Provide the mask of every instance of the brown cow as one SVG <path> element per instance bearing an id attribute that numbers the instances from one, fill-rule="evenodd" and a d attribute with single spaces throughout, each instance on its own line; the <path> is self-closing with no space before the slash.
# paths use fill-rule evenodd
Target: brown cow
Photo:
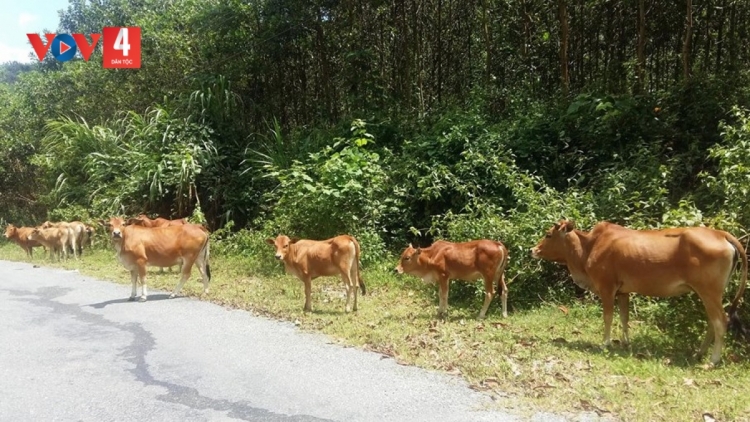
<path id="1" fill-rule="evenodd" d="M 4 235 L 7 239 L 19 245 L 26 253 L 29 258 L 33 258 L 33 247 L 38 247 L 43 245 L 35 240 L 29 240 L 29 234 L 35 229 L 32 227 L 17 227 L 10 223 L 6 228 Z"/>
<path id="2" fill-rule="evenodd" d="M 56 255 L 60 261 L 61 255 L 66 259 L 68 258 L 67 251 L 67 246 L 69 243 L 70 231 L 68 227 L 52 227 L 46 228 L 36 227 L 28 234 L 28 240 L 37 241 L 49 250 L 50 258 L 52 261 Z"/>
<path id="3" fill-rule="evenodd" d="M 676 228 L 661 230 L 632 230 L 607 222 L 600 222 L 589 232 L 577 230 L 573 221 L 559 220 L 531 251 L 533 257 L 566 264 L 575 283 L 600 297 L 603 305 L 604 325 L 604 344 L 609 346 L 614 305 L 617 300 L 623 329 L 622 342 L 628 343 L 629 292 L 656 297 L 671 297 L 694 291 L 703 302 L 708 318 L 708 332 L 699 350 L 700 355 L 705 354 L 713 337 L 714 343 L 711 361 L 715 365 L 720 361 L 724 335 L 727 327 L 727 317 L 722 306 L 722 297 L 731 275 L 738 255 L 742 262 L 741 284 L 728 312 L 733 316 L 743 295 L 747 278 L 747 257 L 744 249 L 735 237 L 726 232 L 702 227 Z"/>
<path id="4" fill-rule="evenodd" d="M 157 219 L 150 219 L 146 214 L 140 214 L 139 216 L 128 219 L 126 225 L 138 225 L 146 227 L 160 227 L 177 226 L 181 225 L 188 224 L 187 218 L 183 218 L 174 220 L 170 220 L 160 217 L 155 218 Z M 160 272 L 163 272 L 163 268 L 164 267 L 160 268 Z M 169 268 L 171 272 L 172 270 L 171 265 Z"/>
<path id="5" fill-rule="evenodd" d="M 347 297 L 345 308 L 346 312 L 357 311 L 357 284 L 361 288 L 362 294 L 366 293 L 365 285 L 361 277 L 359 264 L 360 254 L 360 247 L 358 242 L 354 237 L 347 235 L 342 235 L 322 241 L 291 239 L 284 235 L 280 235 L 275 239 L 266 239 L 266 243 L 276 248 L 275 258 L 283 262 L 287 273 L 295 275 L 304 283 L 305 295 L 304 312 L 311 312 L 311 281 L 321 276 L 332 276 L 340 274 L 344 283 Z M 353 307 L 350 307 L 350 298 L 353 293 Z"/>
<path id="6" fill-rule="evenodd" d="M 449 285 L 450 279 L 457 279 L 467 281 L 473 281 L 479 278 L 484 279 L 485 289 L 485 296 L 484 303 L 479 315 L 480 320 L 485 318 L 486 312 L 493 298 L 495 283 L 501 295 L 502 311 L 503 317 L 507 317 L 507 288 L 504 275 L 505 269 L 509 261 L 508 249 L 500 242 L 489 240 L 475 240 L 470 242 L 456 243 L 444 241 L 438 241 L 427 248 L 415 248 L 410 244 L 402 253 L 395 271 L 400 274 L 406 273 L 421 278 L 424 282 L 431 283 L 437 282 L 439 286 L 439 314 L 444 315 L 447 310 Z"/>
<path id="7" fill-rule="evenodd" d="M 192 224 L 164 227 L 151 228 L 134 225 L 126 226 L 124 220 L 118 217 L 113 217 L 107 222 L 102 222 L 108 229 L 119 260 L 131 273 L 132 290 L 130 300 L 134 300 L 137 295 L 137 284 L 139 276 L 142 284 L 142 294 L 138 300 L 147 301 L 146 265 L 150 265 L 164 267 L 182 263 L 181 278 L 170 297 L 173 298 L 178 295 L 184 283 L 190 278 L 192 266 L 196 265 L 201 275 L 205 294 L 209 291 L 210 274 L 209 257 L 209 235 L 199 227 Z"/>

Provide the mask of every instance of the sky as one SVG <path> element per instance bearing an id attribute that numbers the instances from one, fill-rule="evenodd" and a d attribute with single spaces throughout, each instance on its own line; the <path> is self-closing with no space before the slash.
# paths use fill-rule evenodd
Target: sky
<path id="1" fill-rule="evenodd" d="M 28 33 L 42 33 L 46 30 L 51 33 L 56 32 L 59 21 L 58 10 L 67 9 L 69 0 L 0 0 L 2 7 L 2 13 L 0 13 L 0 63 L 11 61 L 17 61 L 27 63 L 37 59 L 33 54 L 33 50 L 26 35 Z"/>

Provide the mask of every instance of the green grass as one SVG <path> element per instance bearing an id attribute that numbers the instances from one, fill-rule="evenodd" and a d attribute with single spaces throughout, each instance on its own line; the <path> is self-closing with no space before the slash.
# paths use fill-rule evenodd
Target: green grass
<path id="1" fill-rule="evenodd" d="M 627 348 L 618 344 L 609 349 L 600 348 L 603 327 L 600 304 L 594 300 L 562 305 L 542 302 L 530 309 L 513 311 L 507 319 L 500 317 L 498 301 L 493 302 L 487 319 L 481 323 L 475 319 L 481 305 L 481 300 L 464 303 L 450 303 L 449 317 L 445 321 L 435 318 L 437 299 L 436 289 L 414 278 L 392 276 L 387 266 L 367 269 L 363 274 L 368 287 L 368 296 L 361 297 L 359 313 L 345 315 L 343 290 L 337 278 L 322 278 L 313 282 L 313 313 L 304 314 L 302 284 L 293 278 L 284 274 L 269 249 L 267 256 L 251 257 L 213 255 L 211 259 L 213 276 L 210 294 L 202 299 L 223 305 L 294 322 L 303 329 L 323 332 L 337 342 L 383 353 L 401 363 L 444 371 L 464 377 L 472 387 L 495 397 L 498 406 L 510 408 L 523 415 L 538 409 L 563 413 L 587 410 L 623 420 L 661 420 L 672 421 L 703 420 L 701 414 L 708 412 L 719 420 L 750 420 L 750 367 L 744 346 L 729 340 L 723 355 L 724 363 L 717 368 L 707 368 L 707 356 L 697 360 L 690 357 L 700 340 L 698 334 L 672 335 L 661 331 L 640 313 L 631 316 L 631 346 Z M 81 260 L 53 264 L 39 255 L 33 260 L 36 264 L 76 268 L 85 274 L 129 285 L 129 274 L 117 263 L 111 250 L 96 250 Z M 171 290 L 177 282 L 178 274 L 150 269 L 148 287 Z M 0 259 L 27 261 L 22 250 L 14 245 L 3 244 L 0 248 Z M 195 270 L 191 279 L 182 294 L 199 297 L 202 289 Z M 511 284 L 509 304 L 513 310 L 514 293 L 523 285 Z M 130 286 L 123 286 L 122 297 L 129 296 Z M 615 325 L 613 338 L 619 337 L 619 326 Z"/>

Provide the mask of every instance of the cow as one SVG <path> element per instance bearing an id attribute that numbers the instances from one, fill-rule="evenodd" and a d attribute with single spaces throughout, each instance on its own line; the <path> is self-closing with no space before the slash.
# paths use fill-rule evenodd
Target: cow
<path id="1" fill-rule="evenodd" d="M 138 300 L 143 302 L 147 300 L 146 266 L 150 265 L 164 267 L 182 263 L 180 280 L 170 296 L 171 299 L 177 296 L 185 282 L 190 278 L 192 266 L 196 265 L 201 275 L 204 288 L 203 293 L 208 294 L 211 275 L 209 261 L 209 235 L 197 225 L 191 224 L 176 226 L 149 228 L 136 225 L 125 225 L 125 221 L 118 217 L 113 217 L 108 221 L 100 221 L 108 230 L 118 258 L 121 263 L 131 274 L 132 291 L 129 300 L 134 301 L 137 296 L 137 283 L 139 277 L 142 285 L 142 294 Z"/>
<path id="2" fill-rule="evenodd" d="M 729 315 L 733 317 L 744 293 L 747 277 L 747 258 L 744 248 L 736 238 L 727 232 L 703 227 L 674 228 L 659 230 L 633 230 L 608 222 L 600 222 L 589 232 L 577 230 L 574 221 L 562 219 L 552 226 L 531 252 L 531 257 L 566 264 L 574 282 L 597 295 L 602 300 L 604 323 L 604 345 L 609 347 L 614 306 L 617 301 L 622 327 L 622 343 L 628 344 L 629 293 L 655 297 L 672 297 L 695 291 L 704 305 L 708 320 L 708 332 L 698 352 L 699 356 L 705 355 L 713 338 L 711 363 L 715 365 L 720 362 L 724 336 L 727 328 L 727 317 L 722 306 L 722 298 L 738 257 L 742 264 L 741 284 L 729 310 Z"/>
<path id="3" fill-rule="evenodd" d="M 29 240 L 29 234 L 35 229 L 32 227 L 17 227 L 10 223 L 6 228 L 4 235 L 8 240 L 17 244 L 25 251 L 28 258 L 33 258 L 33 248 L 36 247 L 42 246 L 42 244 L 35 240 Z"/>
<path id="4" fill-rule="evenodd" d="M 83 228 L 82 224 L 79 225 L 66 222 L 54 222 L 46 221 L 39 227 L 43 229 L 52 228 L 59 228 L 67 232 L 67 242 L 63 247 L 65 256 L 67 257 L 68 246 L 70 247 L 75 258 L 78 259 L 77 249 L 78 239 Z"/>
<path id="5" fill-rule="evenodd" d="M 340 274 L 344 283 L 346 294 L 345 312 L 357 311 L 357 285 L 365 296 L 366 288 L 361 276 L 359 263 L 360 255 L 360 245 L 354 237 L 347 235 L 340 235 L 323 241 L 292 239 L 284 235 L 279 235 L 274 239 L 269 238 L 264 241 L 275 248 L 275 258 L 283 262 L 286 272 L 295 276 L 304 283 L 305 297 L 304 312 L 311 312 L 311 281 L 322 276 L 332 276 Z M 353 306 L 350 306 L 350 300 L 353 293 Z"/>
<path id="6" fill-rule="evenodd" d="M 41 244 L 49 250 L 50 258 L 53 261 L 56 255 L 60 261 L 62 255 L 66 259 L 68 258 L 67 251 L 67 247 L 70 241 L 70 231 L 68 227 L 47 227 L 49 228 L 35 227 L 28 235 L 28 240 L 35 241 Z"/>
<path id="7" fill-rule="evenodd" d="M 174 220 L 170 220 L 160 217 L 155 218 L 157 219 L 150 219 L 146 214 L 141 214 L 136 217 L 131 218 L 127 220 L 127 225 L 138 225 L 146 227 L 160 227 L 177 226 L 181 225 L 188 224 L 187 218 L 183 218 Z M 159 269 L 161 273 L 164 271 L 163 267 Z M 172 271 L 172 267 L 170 266 L 170 272 Z"/>
<path id="8" fill-rule="evenodd" d="M 484 319 L 494 295 L 494 287 L 497 283 L 497 290 L 501 295 L 502 313 L 503 317 L 507 317 L 507 298 L 508 294 L 504 273 L 509 260 L 508 250 L 503 243 L 496 241 L 483 239 L 460 243 L 456 243 L 445 241 L 437 241 L 427 248 L 415 248 L 410 244 L 402 253 L 395 271 L 400 274 L 406 273 L 421 278 L 424 282 L 433 284 L 437 282 L 439 287 L 439 315 L 444 316 L 447 311 L 448 301 L 449 283 L 452 278 L 465 281 L 473 281 L 481 277 L 484 281 L 485 293 L 484 303 L 479 315 L 479 319 Z"/>
<path id="9" fill-rule="evenodd" d="M 150 219 L 146 214 L 140 214 L 139 216 L 128 219 L 127 224 L 129 225 L 133 224 L 140 225 L 146 227 L 159 227 L 174 226 L 183 225 L 188 223 L 186 218 L 182 218 L 174 220 L 171 220 L 160 217 L 154 219 Z"/>

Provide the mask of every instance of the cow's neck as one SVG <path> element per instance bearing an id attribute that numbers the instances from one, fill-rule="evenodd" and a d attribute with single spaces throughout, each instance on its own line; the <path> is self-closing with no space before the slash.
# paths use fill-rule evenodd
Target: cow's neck
<path id="1" fill-rule="evenodd" d="M 118 254 L 121 252 L 122 248 L 123 241 L 122 240 L 113 240 L 113 242 L 112 242 L 115 249 Z"/>
<path id="2" fill-rule="evenodd" d="M 589 290 L 593 287 L 590 282 L 586 269 L 586 262 L 590 252 L 592 244 L 594 240 L 590 233 L 578 230 L 575 230 L 565 236 L 566 246 L 566 261 L 568 268 L 575 283 L 581 287 Z"/>
<path id="3" fill-rule="evenodd" d="M 292 274 L 296 275 L 296 270 L 294 265 L 292 265 L 296 260 L 297 250 L 294 244 L 290 244 L 287 253 L 282 260 L 284 264 L 286 272 Z"/>

